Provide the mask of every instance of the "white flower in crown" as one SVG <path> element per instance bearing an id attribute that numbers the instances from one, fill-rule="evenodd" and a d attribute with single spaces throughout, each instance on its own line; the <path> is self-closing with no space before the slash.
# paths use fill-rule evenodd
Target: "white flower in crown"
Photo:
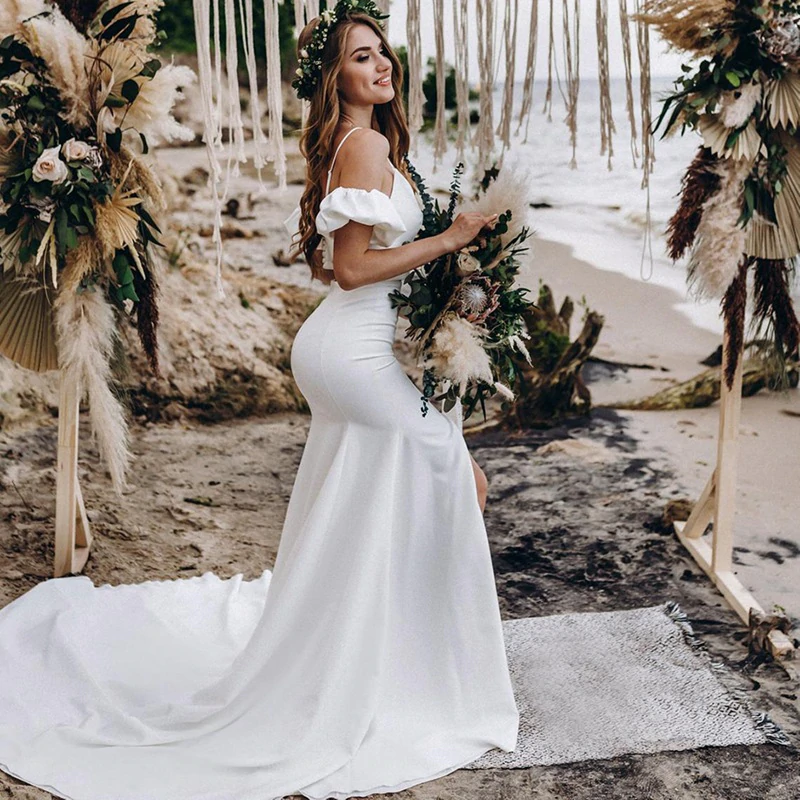
<path id="1" fill-rule="evenodd" d="M 300 50 L 300 57 L 306 60 L 309 56 L 308 50 L 304 48 Z"/>
<path id="2" fill-rule="evenodd" d="M 298 67 L 296 70 L 296 74 L 301 77 L 303 76 L 303 69 Z"/>
<path id="3" fill-rule="evenodd" d="M 328 24 L 331 22 L 333 16 L 332 11 L 326 9 L 321 12 L 320 15 L 324 22 Z"/>

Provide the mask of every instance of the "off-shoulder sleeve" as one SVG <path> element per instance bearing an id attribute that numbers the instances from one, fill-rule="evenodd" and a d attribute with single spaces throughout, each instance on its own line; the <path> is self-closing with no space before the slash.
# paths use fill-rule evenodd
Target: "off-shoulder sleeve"
<path id="1" fill-rule="evenodd" d="M 333 191 L 326 195 L 321 202 L 316 221 L 316 228 L 319 233 L 328 235 L 351 220 L 374 227 L 373 235 L 378 243 L 388 247 L 402 234 L 406 232 L 407 228 L 391 199 L 384 193 L 377 189 L 367 190 L 355 187 L 336 187 Z"/>
<path id="2" fill-rule="evenodd" d="M 295 234 L 299 231 L 299 221 L 301 212 L 299 204 L 289 217 L 283 221 L 283 225 L 289 233 L 291 238 L 293 239 Z"/>

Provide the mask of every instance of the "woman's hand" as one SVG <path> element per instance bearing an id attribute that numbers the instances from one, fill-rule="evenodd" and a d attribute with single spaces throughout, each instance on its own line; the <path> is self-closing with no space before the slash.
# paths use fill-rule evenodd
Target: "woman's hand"
<path id="1" fill-rule="evenodd" d="M 482 229 L 495 221 L 498 215 L 494 214 L 486 216 L 478 212 L 461 212 L 455 218 L 450 227 L 440 234 L 448 252 L 456 252 L 470 243 L 479 234 Z"/>

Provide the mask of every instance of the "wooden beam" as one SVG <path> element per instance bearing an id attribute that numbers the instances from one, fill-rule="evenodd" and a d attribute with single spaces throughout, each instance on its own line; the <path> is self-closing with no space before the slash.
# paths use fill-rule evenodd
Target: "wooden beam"
<path id="1" fill-rule="evenodd" d="M 675 521 L 674 528 L 679 539 L 745 624 L 749 625 L 750 608 L 763 612 L 763 608 L 734 574 L 732 562 L 738 452 L 738 437 L 742 394 L 743 359 L 740 353 L 731 389 L 727 387 L 724 377 L 721 381 L 720 398 L 720 415 L 716 466 L 686 523 Z M 769 633 L 768 646 L 774 658 L 784 658 L 795 650 L 793 643 L 782 631 L 774 630 Z M 722 377 L 726 372 L 728 344 L 726 332 L 723 344 Z M 711 545 L 703 534 L 712 522 Z"/>
<path id="2" fill-rule="evenodd" d="M 715 571 L 712 566 L 713 550 L 706 538 L 689 538 L 682 533 L 685 529 L 684 523 L 675 521 L 674 527 L 679 539 L 711 580 L 743 622 L 749 625 L 749 611 L 751 607 L 763 612 L 763 608 L 732 571 Z M 793 642 L 782 631 L 774 630 L 769 633 L 768 644 L 770 651 L 775 658 L 784 658 L 794 651 Z"/>
<path id="3" fill-rule="evenodd" d="M 79 387 L 67 385 L 62 373 L 60 379 L 59 416 L 57 462 L 55 540 L 54 577 L 81 572 L 88 559 L 92 540 L 77 473 L 79 418 Z"/>

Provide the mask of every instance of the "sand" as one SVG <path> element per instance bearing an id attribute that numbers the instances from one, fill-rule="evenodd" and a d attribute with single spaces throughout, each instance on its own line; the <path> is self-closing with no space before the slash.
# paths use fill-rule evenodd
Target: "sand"
<path id="1" fill-rule="evenodd" d="M 687 412 L 622 412 L 598 407 L 590 418 L 549 430 L 513 436 L 489 430 L 467 435 L 468 445 L 490 480 L 486 520 L 504 618 L 648 606 L 670 599 L 678 601 L 711 653 L 738 673 L 756 708 L 768 712 L 797 745 L 800 741 L 800 712 L 795 664 L 766 663 L 747 673 L 745 627 L 660 518 L 667 501 L 697 497 L 714 463 L 716 408 Z M 172 418 L 134 424 L 131 488 L 122 498 L 115 497 L 91 439 L 83 435 L 79 474 L 96 542 L 84 572 L 97 584 L 197 576 L 210 569 L 224 578 L 238 573 L 253 579 L 274 561 L 289 495 L 308 429 L 309 416 L 296 411 L 204 423 L 180 406 Z M 669 752 L 522 770 L 461 771 L 396 795 L 406 799 L 506 798 L 716 800 L 796 800 L 800 795 L 797 749 L 768 745 Z M 565 246 L 536 240 L 533 260 L 523 277 L 534 288 L 541 276 L 561 299 L 565 292 L 587 301 L 607 318 L 596 353 L 607 360 L 650 364 L 667 370 L 593 370 L 589 388 L 600 406 L 641 397 L 671 381 L 692 376 L 719 342 L 714 335 L 692 327 L 671 305 L 683 299 L 670 290 L 603 271 L 573 258 Z M 797 497 L 796 418 L 782 415 L 782 409 L 798 410 L 797 391 L 786 397 L 765 394 L 744 400 L 736 528 L 737 574 L 765 607 L 779 601 L 798 618 L 798 564 Z M 0 431 L 0 607 L 52 574 L 56 423 L 45 411 Z M 254 206 L 254 219 L 240 224 L 259 231 L 259 238 L 229 240 L 226 269 L 309 288 L 304 263 L 278 267 L 270 258 L 287 244 L 281 223 L 299 199 L 301 186 L 292 183 L 284 194 L 273 191 Z M 210 220 L 208 200 L 202 188 L 175 220 L 192 232 Z M 203 163 L 203 151 L 183 149 L 159 155 L 179 174 Z M 30 800 L 51 796 L 0 774 L 0 797 Z M 211 258 L 210 238 L 191 235 L 196 258 Z M 236 184 L 238 194 L 258 189 L 251 175 L 243 174 Z"/>
<path id="2" fill-rule="evenodd" d="M 601 358 L 624 363 L 646 364 L 656 368 L 620 370 L 597 378 L 590 386 L 596 405 L 610 405 L 648 396 L 675 381 L 686 380 L 706 368 L 698 362 L 710 355 L 721 342 L 715 334 L 693 325 L 673 306 L 687 299 L 671 289 L 598 268 L 570 256 L 570 247 L 537 239 L 533 265 L 521 279 L 534 287 L 540 278 L 552 288 L 559 303 L 565 292 L 577 300 L 583 294 L 589 306 L 605 314 L 606 321 L 594 354 Z M 796 456 L 800 433 L 800 390 L 764 392 L 742 400 L 739 449 L 734 548 L 734 562 L 736 574 L 766 610 L 777 602 L 796 620 L 800 619 L 800 461 Z M 719 409 L 717 402 L 710 408 L 678 411 L 619 411 L 637 441 L 640 456 L 669 468 L 675 474 L 675 487 L 694 500 L 702 491 L 716 462 Z"/>

